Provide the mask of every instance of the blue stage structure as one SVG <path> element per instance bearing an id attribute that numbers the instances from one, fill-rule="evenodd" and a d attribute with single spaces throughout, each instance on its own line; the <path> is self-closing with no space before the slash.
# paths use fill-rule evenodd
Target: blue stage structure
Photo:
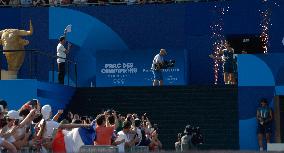
<path id="1" fill-rule="evenodd" d="M 284 12 L 284 1 L 277 1 L 278 6 L 264 4 L 261 0 L 234 0 L 226 2 L 191 3 L 178 4 L 117 6 L 54 7 L 46 8 L 0 8 L 0 14 L 6 14 L 0 17 L 1 22 L 0 29 L 11 28 L 20 28 L 27 29 L 29 20 L 32 19 L 35 31 L 31 37 L 27 38 L 31 43 L 28 47 L 55 55 L 58 39 L 67 25 L 72 24 L 72 32 L 68 35 L 68 39 L 73 45 L 70 58 L 78 63 L 78 86 L 87 87 L 93 84 L 100 87 L 119 86 L 150 86 L 152 73 L 145 69 L 150 68 L 153 56 L 162 48 L 168 49 L 169 58 L 177 58 L 177 69 L 181 69 L 177 75 L 170 77 L 171 74 L 166 74 L 168 79 L 166 85 L 210 85 L 214 84 L 213 61 L 207 56 L 213 52 L 212 26 L 220 16 L 219 10 L 223 8 L 228 9 L 222 16 L 224 35 L 239 34 L 258 34 L 262 33 L 261 23 L 263 19 L 260 12 L 267 9 L 271 10 L 269 32 L 268 55 L 242 55 L 238 56 L 239 74 L 239 137 L 240 149 L 247 150 L 257 150 L 255 111 L 258 105 L 258 101 L 262 96 L 270 99 L 270 105 L 273 105 L 273 96 L 284 94 L 283 67 L 283 46 L 282 41 L 284 34 L 284 20 L 282 16 Z M 65 107 L 75 89 L 71 87 L 64 87 L 59 85 L 45 83 L 34 80 L 13 80 L 9 81 L 0 81 L 0 97 L 7 100 L 11 109 L 17 108 L 25 101 L 38 97 L 42 102 L 51 104 L 55 109 Z M 122 77 L 112 78 L 103 72 L 106 64 L 120 64 L 137 69 L 137 73 L 126 77 L 126 84 Z M 41 63 L 40 72 L 35 79 L 46 82 L 50 81 L 52 76 L 51 68 Z M 46 61 L 42 57 L 38 57 L 37 61 Z M 73 74 L 70 82 L 76 82 Z M 218 82 L 222 83 L 222 75 Z M 76 71 L 71 67 L 71 73 Z M 20 73 L 27 73 L 24 69 Z M 220 75 L 222 68 L 220 66 Z"/>
<path id="2" fill-rule="evenodd" d="M 75 92 L 75 88 L 73 87 L 59 85 L 42 82 L 35 80 L 30 80 L 24 79 L 26 80 L 1 80 L 0 83 L 0 95 L 1 99 L 3 99 L 8 102 L 8 106 L 10 110 L 14 109 L 16 110 L 20 108 L 24 103 L 35 98 L 40 100 L 42 106 L 43 105 L 48 104 L 52 106 L 53 110 L 53 113 L 56 113 L 58 109 L 64 109 L 66 104 L 68 104 L 72 97 L 74 92 Z"/>
<path id="3" fill-rule="evenodd" d="M 101 53 L 121 51 L 125 51 L 124 57 L 138 50 L 143 51 L 151 51 L 153 56 L 161 48 L 167 49 L 169 53 L 168 57 L 174 56 L 176 51 L 185 51 L 184 59 L 179 62 L 184 63 L 185 80 L 182 85 L 208 85 L 214 83 L 213 61 L 209 59 L 208 55 L 212 53 L 214 40 L 211 38 L 213 34 L 211 27 L 220 18 L 220 14 L 219 10 L 223 8 L 229 10 L 222 14 L 224 35 L 239 34 L 259 34 L 263 31 L 260 25 L 263 19 L 261 15 L 260 10 L 270 9 L 271 13 L 270 19 L 271 23 L 269 34 L 270 38 L 268 52 L 273 53 L 283 52 L 283 45 L 281 42 L 284 35 L 283 29 L 284 21 L 280 15 L 284 13 L 284 2 L 281 1 L 277 2 L 280 6 L 267 5 L 258 0 L 233 0 L 224 2 L 193 3 L 150 5 L 136 5 L 126 6 L 122 5 L 101 7 L 102 6 L 68 7 L 32 8 L 1 8 L 0 13 L 7 15 L 0 17 L 1 21 L 6 21 L 0 25 L 0 29 L 11 28 L 27 28 L 29 19 L 32 19 L 35 31 L 33 36 L 27 38 L 31 42 L 28 48 L 44 51 L 55 55 L 58 39 L 67 25 L 72 24 L 72 32 L 67 36 L 69 40 L 73 45 L 70 58 L 78 63 L 78 86 L 83 87 L 90 86 L 91 82 L 105 86 L 109 86 L 110 82 L 107 84 L 96 82 L 97 78 L 97 53 Z M 49 81 L 48 75 L 49 70 L 42 69 L 43 72 L 40 77 L 42 81 Z M 136 63 L 142 65 L 147 62 L 150 68 L 153 57 L 149 56 L 142 62 Z M 71 76 L 71 80 L 74 82 L 75 78 Z M 221 74 L 221 66 L 219 78 L 222 78 Z M 218 80 L 222 84 L 222 79 Z M 73 67 L 70 71 L 74 71 Z M 148 77 L 152 77 L 150 73 Z M 122 58 L 120 61 L 124 62 Z"/>

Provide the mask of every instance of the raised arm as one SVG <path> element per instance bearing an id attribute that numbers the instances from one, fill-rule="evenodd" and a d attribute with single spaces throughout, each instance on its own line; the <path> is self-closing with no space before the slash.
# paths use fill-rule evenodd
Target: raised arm
<path id="1" fill-rule="evenodd" d="M 63 114 L 63 110 L 58 110 L 57 114 L 54 116 L 52 120 L 54 121 L 58 121 L 59 117 Z"/>
<path id="2" fill-rule="evenodd" d="M 31 123 L 34 118 L 36 114 L 37 109 L 36 111 L 36 109 L 32 109 L 25 119 L 21 122 L 20 121 L 19 127 L 24 127 L 26 124 Z"/>
<path id="3" fill-rule="evenodd" d="M 115 112 L 114 110 L 113 115 L 115 119 L 114 129 L 116 129 L 119 125 L 119 124 L 116 111 Z"/>

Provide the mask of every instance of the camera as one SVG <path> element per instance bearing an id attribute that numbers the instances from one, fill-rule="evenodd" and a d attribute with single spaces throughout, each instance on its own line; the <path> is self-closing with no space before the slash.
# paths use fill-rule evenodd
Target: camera
<path id="1" fill-rule="evenodd" d="M 171 60 L 167 61 L 164 61 L 164 67 L 163 65 L 164 69 L 165 69 L 169 68 L 174 67 L 175 63 L 175 60 Z"/>
<path id="2" fill-rule="evenodd" d="M 198 126 L 194 128 L 193 128 L 192 132 L 192 136 L 191 141 L 193 145 L 202 144 L 204 143 L 204 139 L 199 127 Z"/>
<path id="3" fill-rule="evenodd" d="M 159 63 L 155 64 L 155 69 L 159 69 L 157 70 L 162 69 L 166 69 L 171 68 L 175 66 L 175 60 L 173 60 L 165 61 L 167 60 L 163 61 L 163 63 Z"/>
<path id="4" fill-rule="evenodd" d="M 188 142 L 186 143 L 193 145 L 191 146 L 201 145 L 199 144 L 204 144 L 204 138 L 202 134 L 199 126 L 193 127 L 195 126 L 190 125 L 186 125 L 185 129 L 184 130 L 184 135 L 180 137 L 187 136 L 185 137 L 189 137 Z"/>

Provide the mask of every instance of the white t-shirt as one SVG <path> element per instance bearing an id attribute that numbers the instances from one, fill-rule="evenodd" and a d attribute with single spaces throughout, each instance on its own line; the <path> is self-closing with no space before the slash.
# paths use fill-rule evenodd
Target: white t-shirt
<path id="1" fill-rule="evenodd" d="M 66 54 L 66 52 L 65 54 L 66 50 L 64 46 L 60 43 L 57 45 L 57 56 L 62 58 L 57 58 L 57 63 L 61 63 L 65 62 Z M 62 59 L 63 58 L 65 59 Z"/>
<path id="2" fill-rule="evenodd" d="M 157 54 L 154 58 L 153 60 L 151 69 L 154 70 L 155 68 L 155 64 L 160 63 L 164 62 L 163 61 L 163 57 L 159 54 Z"/>
<path id="3" fill-rule="evenodd" d="M 141 129 L 137 128 L 135 130 L 138 136 L 139 140 L 138 144 L 135 146 L 138 146 L 141 142 L 142 138 L 142 134 Z"/>
<path id="4" fill-rule="evenodd" d="M 118 145 L 119 153 L 124 153 L 125 152 L 125 142 L 127 142 L 129 142 L 130 141 L 127 135 L 127 133 L 126 135 L 123 131 L 119 131 L 121 132 L 118 132 L 118 136 L 116 140 L 116 141 L 120 141 L 124 139 L 126 141 L 123 143 L 122 143 Z"/>
<path id="5" fill-rule="evenodd" d="M 43 135 L 44 138 L 51 138 L 53 133 L 53 130 L 58 128 L 60 124 L 58 122 L 51 120 L 47 121 L 46 122 L 46 130 Z M 40 125 L 43 124 L 43 120 L 44 122 L 43 118 L 40 123 Z"/>

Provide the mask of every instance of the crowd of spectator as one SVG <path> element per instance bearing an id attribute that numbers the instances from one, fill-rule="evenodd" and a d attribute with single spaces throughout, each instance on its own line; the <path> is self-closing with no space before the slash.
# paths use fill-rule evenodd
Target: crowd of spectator
<path id="1" fill-rule="evenodd" d="M 65 114 L 63 110 L 58 110 L 56 114 L 52 117 L 52 109 L 50 105 L 45 105 L 41 107 L 40 100 L 34 99 L 27 102 L 18 110 L 8 110 L 8 106 L 6 101 L 0 99 L 0 143 L 1 151 L 5 151 L 15 153 L 24 148 L 38 152 L 62 152 L 62 144 L 60 144 L 60 136 L 65 134 L 62 130 L 70 130 L 78 128 L 89 128 L 93 127 L 96 136 L 92 140 L 92 145 L 114 146 L 118 147 L 119 152 L 128 152 L 133 146 L 148 146 L 150 151 L 158 151 L 162 149 L 162 144 L 158 137 L 158 130 L 157 125 L 152 125 L 146 113 L 139 117 L 137 114 L 128 114 L 125 116 L 119 114 L 114 110 L 108 110 L 103 112 L 95 117 L 80 116 L 77 114 L 73 114 L 69 112 Z"/>
<path id="2" fill-rule="evenodd" d="M 20 6 L 24 7 L 35 6 L 47 6 L 72 5 L 70 4 L 77 5 L 90 5 L 97 4 L 101 5 L 114 4 L 120 4 L 118 3 L 125 4 L 136 4 L 155 3 L 164 3 L 173 2 L 173 0 L 0 0 L 0 6 L 9 6 L 16 7 Z"/>

